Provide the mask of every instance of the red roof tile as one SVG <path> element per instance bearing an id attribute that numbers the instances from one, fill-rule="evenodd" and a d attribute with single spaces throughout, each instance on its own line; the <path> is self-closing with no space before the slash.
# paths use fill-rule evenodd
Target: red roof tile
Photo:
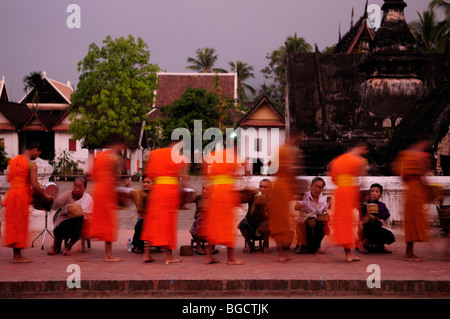
<path id="1" fill-rule="evenodd" d="M 0 131 L 15 131 L 16 129 L 16 128 L 13 124 L 5 123 L 0 123 Z"/>
<path id="2" fill-rule="evenodd" d="M 40 99 L 39 103 L 42 104 L 49 103 L 51 104 L 58 100 L 56 103 L 64 103 L 70 104 L 70 100 L 73 90 L 71 86 L 69 81 L 65 84 L 55 80 L 48 77 L 47 76 L 46 72 L 43 72 L 43 79 L 48 82 L 53 89 L 48 89 L 44 92 L 40 92 Z M 26 94 L 18 103 L 26 103 L 31 101 L 30 95 L 34 94 L 34 89 L 26 93 Z"/>
<path id="3" fill-rule="evenodd" d="M 73 90 L 69 85 L 63 84 L 55 80 L 48 78 L 46 79 L 53 85 L 55 89 L 61 93 L 61 94 L 68 102 L 70 104 L 71 95 L 73 94 Z"/>
<path id="4" fill-rule="evenodd" d="M 158 73 L 158 81 L 157 100 L 155 104 L 156 108 L 171 104 L 176 100 L 180 99 L 188 87 L 197 88 L 204 88 L 209 91 L 215 91 L 214 83 L 216 74 L 210 73 Z M 219 78 L 219 84 L 222 91 L 221 92 L 225 97 L 236 98 L 236 73 L 222 73 L 217 75 Z"/>

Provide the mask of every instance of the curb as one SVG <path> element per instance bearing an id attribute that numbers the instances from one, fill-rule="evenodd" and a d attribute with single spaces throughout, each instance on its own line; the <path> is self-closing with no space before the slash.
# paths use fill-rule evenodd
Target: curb
<path id="1" fill-rule="evenodd" d="M 366 281 L 360 280 L 259 280 L 254 279 L 248 280 L 181 280 L 84 280 L 80 282 L 81 288 L 69 288 L 65 281 L 33 281 L 11 282 L 0 282 L 0 298 L 69 298 L 127 296 L 131 298 L 139 296 L 150 297 L 199 297 L 204 298 L 227 297 L 255 297 L 274 296 L 291 298 L 314 297 L 338 297 L 393 298 L 405 297 L 410 298 L 450 298 L 450 281 L 412 280 L 405 280 L 401 281 L 391 280 L 381 281 L 381 288 L 368 288 Z"/>

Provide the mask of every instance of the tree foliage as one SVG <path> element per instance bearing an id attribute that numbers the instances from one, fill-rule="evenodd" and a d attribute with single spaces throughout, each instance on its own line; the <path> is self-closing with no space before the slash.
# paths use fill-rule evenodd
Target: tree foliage
<path id="1" fill-rule="evenodd" d="M 429 4 L 428 10 L 424 11 L 421 15 L 418 11 L 419 20 L 411 22 L 409 26 L 416 40 L 416 44 L 421 51 L 425 53 L 443 53 L 446 48 L 447 42 L 450 38 L 450 2 L 446 0 L 432 0 Z M 438 22 L 435 10 L 443 9 L 445 15 L 444 20 Z"/>
<path id="2" fill-rule="evenodd" d="M 150 63 L 150 54 L 147 44 L 140 38 L 136 40 L 130 34 L 127 38 L 121 37 L 113 40 L 109 35 L 103 42 L 103 46 L 99 47 L 94 43 L 90 44 L 88 53 L 83 60 L 78 63 L 78 70 L 81 74 L 77 88 L 71 98 L 70 132 L 74 138 L 84 140 L 84 146 L 90 148 L 99 148 L 113 135 L 122 135 L 130 142 L 134 137 L 132 132 L 134 127 L 140 125 L 145 121 L 155 97 L 154 93 L 157 87 L 157 76 L 158 66 Z"/>
<path id="3" fill-rule="evenodd" d="M 445 21 L 437 22 L 435 12 L 432 10 L 426 10 L 422 14 L 418 13 L 419 19 L 418 21 L 411 22 L 409 25 L 412 32 L 416 40 L 416 44 L 421 51 L 425 53 L 432 53 L 443 52 L 445 49 L 446 42 L 445 40 L 447 31 L 445 27 Z"/>
<path id="4" fill-rule="evenodd" d="M 165 147 L 171 142 L 172 136 L 176 129 L 184 128 L 189 131 L 191 140 L 191 147 L 190 151 L 191 157 L 191 173 L 199 170 L 201 165 L 194 161 L 194 157 L 196 153 L 194 139 L 201 140 L 202 149 L 197 149 L 199 155 L 204 147 L 212 141 L 210 140 L 203 140 L 204 131 L 210 128 L 215 128 L 223 134 L 226 127 L 232 127 L 228 121 L 227 110 L 234 109 L 235 101 L 222 96 L 218 87 L 213 91 L 208 91 L 203 88 L 196 88 L 188 87 L 181 98 L 168 105 L 161 108 L 163 116 L 154 120 L 150 125 L 152 130 L 147 130 L 148 141 L 152 148 Z M 195 127 L 195 121 L 201 121 L 201 127 Z"/>
<path id="5" fill-rule="evenodd" d="M 294 36 L 288 36 L 285 43 L 288 50 L 288 51 L 292 52 L 303 53 L 307 53 L 312 51 L 312 46 L 303 38 L 302 37 L 298 38 L 296 33 L 295 32 Z"/>
<path id="6" fill-rule="evenodd" d="M 239 101 L 243 104 L 247 101 L 247 97 L 246 90 L 251 91 L 249 92 L 253 95 L 257 92 L 253 87 L 243 82 L 251 78 L 255 78 L 253 71 L 253 66 L 247 64 L 237 59 L 236 63 L 232 62 L 234 61 L 228 62 L 232 72 L 236 72 L 237 74 L 238 82 L 237 86 L 238 96 Z"/>
<path id="7" fill-rule="evenodd" d="M 193 138 L 194 128 L 194 120 L 201 120 L 202 122 L 203 131 L 210 127 L 217 127 L 222 115 L 219 107 L 220 99 L 214 92 L 201 88 L 194 88 L 188 87 L 180 99 L 175 101 L 170 105 L 163 106 L 161 110 L 165 117 L 160 120 L 164 144 L 168 144 L 171 138 L 172 132 L 177 128 L 187 128 L 191 133 Z"/>
<path id="8" fill-rule="evenodd" d="M 438 8 L 443 9 L 446 15 L 447 18 L 447 20 L 450 15 L 450 1 L 446 0 L 432 0 L 429 5 L 430 10 L 431 9 Z"/>
<path id="9" fill-rule="evenodd" d="M 196 51 L 196 58 L 188 57 L 186 61 L 190 64 L 185 68 L 202 73 L 213 73 L 211 72 L 220 73 L 224 73 L 228 71 L 220 68 L 214 68 L 215 63 L 216 64 L 218 57 L 214 48 L 210 48 L 206 48 L 198 49 Z"/>
<path id="10" fill-rule="evenodd" d="M 271 80 L 270 84 L 265 84 L 263 88 L 265 94 L 271 98 L 280 112 L 284 115 L 285 103 L 286 73 L 286 67 L 285 63 L 286 55 L 286 49 L 290 52 L 306 53 L 312 51 L 312 46 L 302 37 L 298 38 L 296 32 L 293 36 L 288 36 L 285 42 L 285 46 L 281 46 L 277 49 L 266 55 L 266 57 L 269 61 L 269 64 L 263 69 L 261 71 L 266 79 Z"/>
<path id="11" fill-rule="evenodd" d="M 35 90 L 32 99 L 32 103 L 38 103 L 39 101 L 39 94 L 43 92 L 46 88 L 45 82 L 41 71 L 36 71 L 32 72 L 23 78 L 24 86 L 24 92 L 27 93 L 32 90 Z"/>
<path id="12" fill-rule="evenodd" d="M 7 157 L 7 152 L 6 154 L 4 145 L 0 144 L 0 171 L 2 172 L 7 168 L 8 164 L 8 163 L 10 159 L 11 158 Z"/>
<path id="13" fill-rule="evenodd" d="M 337 45 L 338 44 L 333 44 L 335 45 L 328 46 L 323 49 L 322 53 L 327 53 L 325 54 L 332 53 L 333 53 Z"/>

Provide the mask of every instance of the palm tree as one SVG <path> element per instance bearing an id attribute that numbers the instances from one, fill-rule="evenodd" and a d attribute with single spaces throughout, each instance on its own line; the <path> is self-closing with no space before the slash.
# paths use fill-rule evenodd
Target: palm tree
<path id="1" fill-rule="evenodd" d="M 447 41 L 450 37 L 450 1 L 446 0 L 432 0 L 429 5 L 429 9 L 432 10 L 435 8 L 442 9 L 444 10 L 446 16 L 443 22 L 443 26 L 442 27 L 444 28 L 443 33 L 445 37 L 443 41 Z"/>
<path id="2" fill-rule="evenodd" d="M 312 46 L 306 42 L 304 38 L 298 38 L 296 32 L 293 36 L 288 36 L 285 41 L 285 45 L 280 47 L 277 49 L 266 55 L 266 57 L 269 61 L 269 65 L 260 71 L 266 79 L 269 79 L 274 82 L 265 87 L 270 91 L 270 95 L 276 106 L 282 114 L 284 114 L 285 102 L 286 76 L 286 70 L 285 61 L 287 52 L 307 53 L 312 51 Z"/>
<path id="3" fill-rule="evenodd" d="M 429 5 L 430 10 L 431 9 L 433 9 L 436 7 L 443 9 L 444 9 L 448 19 L 449 15 L 450 15 L 450 2 L 446 0 L 432 0 Z"/>
<path id="4" fill-rule="evenodd" d="M 238 95 L 239 99 L 243 104 L 247 99 L 245 89 L 249 90 L 253 96 L 257 91 L 250 85 L 243 83 L 250 78 L 255 78 L 253 71 L 253 67 L 237 59 L 236 63 L 232 62 L 233 61 L 229 62 L 230 67 L 232 72 L 236 72 L 237 74 L 238 82 L 237 87 L 238 85 Z"/>
<path id="5" fill-rule="evenodd" d="M 296 33 L 295 32 L 294 36 L 288 36 L 286 40 L 286 45 L 287 49 L 291 52 L 304 53 L 312 52 L 312 46 L 303 38 L 302 37 L 298 38 Z"/>
<path id="6" fill-rule="evenodd" d="M 191 64 L 185 68 L 192 70 L 202 73 L 209 73 L 213 72 L 218 73 L 226 72 L 226 70 L 218 68 L 213 68 L 218 58 L 215 49 L 211 48 L 196 49 L 196 58 L 188 57 L 187 62 Z"/>
<path id="7" fill-rule="evenodd" d="M 45 87 L 45 83 L 43 75 L 41 71 L 34 71 L 36 72 L 32 72 L 28 75 L 23 78 L 24 86 L 24 90 L 26 94 L 30 91 L 35 90 L 35 92 L 32 99 L 32 103 L 39 103 L 39 93 L 44 91 Z"/>
<path id="8" fill-rule="evenodd" d="M 431 53 L 442 52 L 445 48 L 448 31 L 445 26 L 445 21 L 437 22 L 435 13 L 431 8 L 430 10 L 424 11 L 423 14 L 418 13 L 419 21 L 410 22 L 409 26 L 416 40 L 416 43 L 419 49 L 426 53 Z"/>

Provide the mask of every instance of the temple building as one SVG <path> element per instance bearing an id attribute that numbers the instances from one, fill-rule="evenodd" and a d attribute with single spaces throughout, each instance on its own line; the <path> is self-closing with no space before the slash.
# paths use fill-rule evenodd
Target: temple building
<path id="1" fill-rule="evenodd" d="M 367 1 L 366 3 L 365 10 L 363 15 L 354 25 L 353 22 L 354 12 L 352 8 L 351 28 L 342 38 L 339 29 L 339 41 L 334 49 L 334 53 L 353 53 L 372 52 L 372 47 L 376 34 L 374 29 L 370 27 L 370 22 L 368 17 L 367 8 Z"/>
<path id="2" fill-rule="evenodd" d="M 355 139 L 366 139 L 370 146 L 370 154 L 371 174 L 391 175 L 390 164 L 397 152 L 407 146 L 414 133 L 426 133 L 430 135 L 436 151 L 437 147 L 449 130 L 450 115 L 449 88 L 449 46 L 446 53 L 423 54 L 418 51 L 412 34 L 405 19 L 404 8 L 408 5 L 402 0 L 385 0 L 382 7 L 383 17 L 380 27 L 376 32 L 368 27 L 366 10 L 358 21 L 340 40 L 333 53 L 325 54 L 317 51 L 313 53 L 301 53 L 287 52 L 286 63 L 287 88 L 286 109 L 286 129 L 288 134 L 294 131 L 301 132 L 305 135 L 303 146 L 305 173 L 309 175 L 325 174 L 330 160 L 347 149 L 349 141 Z"/>
<path id="3" fill-rule="evenodd" d="M 24 152 L 28 142 L 33 141 L 39 141 L 43 147 L 43 151 L 40 157 L 46 160 L 51 160 L 63 150 L 69 150 L 74 160 L 79 161 L 82 168 L 87 158 L 87 150 L 82 149 L 80 142 L 71 138 L 69 131 L 69 116 L 70 98 L 73 91 L 70 82 L 62 83 L 47 76 L 47 72 L 43 72 L 44 90 L 36 94 L 35 89 L 29 90 L 25 95 L 18 103 L 10 102 L 7 97 L 0 100 L 0 139 L 4 146 L 7 156 L 11 158 Z M 6 92 L 6 88 L 3 83 L 1 92 Z"/>
<path id="4" fill-rule="evenodd" d="M 278 150 L 279 146 L 285 143 L 285 119 L 275 107 L 268 97 L 264 94 L 262 98 L 238 121 L 237 126 L 243 130 L 241 143 L 242 142 L 245 150 L 240 156 L 244 158 L 248 163 L 246 167 L 251 175 L 268 174 L 269 165 L 274 156 L 274 152 Z"/>

